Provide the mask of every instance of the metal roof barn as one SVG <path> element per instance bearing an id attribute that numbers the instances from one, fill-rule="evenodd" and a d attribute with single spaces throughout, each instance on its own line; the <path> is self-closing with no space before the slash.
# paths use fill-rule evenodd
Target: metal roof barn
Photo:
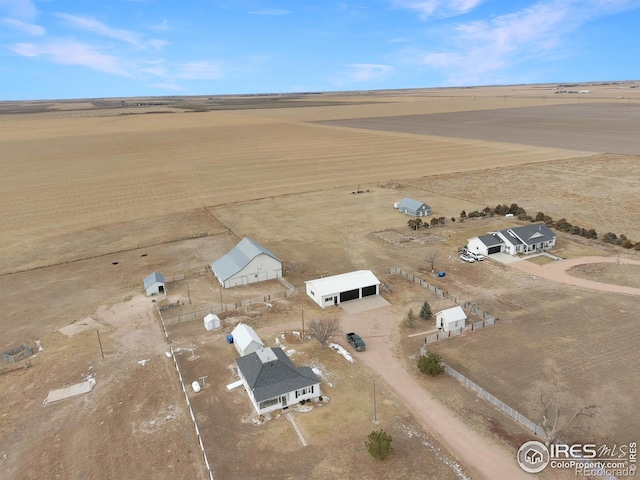
<path id="1" fill-rule="evenodd" d="M 210 264 L 212 271 L 224 288 L 228 288 L 282 277 L 282 265 L 280 260 L 268 249 L 250 239 L 245 237 L 230 251 L 224 256 Z"/>

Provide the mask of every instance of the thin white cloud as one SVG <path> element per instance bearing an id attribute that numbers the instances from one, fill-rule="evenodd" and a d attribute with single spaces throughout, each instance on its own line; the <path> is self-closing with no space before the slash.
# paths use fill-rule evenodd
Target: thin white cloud
<path id="1" fill-rule="evenodd" d="M 398 8 L 405 9 L 417 12 L 419 16 L 422 20 L 432 17 L 451 17 L 464 14 L 472 10 L 482 3 L 487 0 L 424 0 L 420 1 L 410 0 L 394 0 L 393 5 Z"/>
<path id="2" fill-rule="evenodd" d="M 33 36 L 41 36 L 45 34 L 46 30 L 42 27 L 36 24 L 28 23 L 12 18 L 5 18 L 0 20 L 0 24 L 11 28 L 25 34 Z"/>
<path id="3" fill-rule="evenodd" d="M 496 74 L 518 64 L 524 63 L 566 50 L 569 34 L 574 32 L 586 22 L 596 17 L 639 7 L 640 1 L 636 0 L 553 0 L 543 1 L 517 12 L 496 17 L 490 20 L 458 24 L 454 29 L 455 33 L 442 51 L 430 51 L 417 55 L 418 63 L 446 72 L 451 82 L 456 84 L 489 83 Z"/>
<path id="4" fill-rule="evenodd" d="M 263 8 L 256 10 L 248 11 L 247 13 L 252 15 L 273 16 L 277 16 L 286 15 L 291 13 L 290 11 L 285 9 L 269 8 Z"/>
<path id="5" fill-rule="evenodd" d="M 121 41 L 141 48 L 144 47 L 141 34 L 127 30 L 110 27 L 96 19 L 88 16 L 81 16 L 63 13 L 57 13 L 56 16 L 66 21 L 75 28 Z"/>
<path id="6" fill-rule="evenodd" d="M 374 64 L 353 64 L 348 66 L 350 69 L 349 77 L 352 81 L 363 82 L 374 80 L 378 80 L 386 77 L 393 72 L 394 68 L 388 65 Z"/>
<path id="7" fill-rule="evenodd" d="M 13 52 L 21 56 L 28 57 L 43 57 L 56 64 L 82 66 L 95 70 L 117 75 L 128 77 L 134 76 L 125 68 L 117 57 L 100 53 L 90 46 L 82 43 L 71 41 L 53 41 L 45 44 L 23 43 L 16 44 L 9 47 Z"/>
<path id="8" fill-rule="evenodd" d="M 177 66 L 174 74 L 175 78 L 191 80 L 216 80 L 222 78 L 222 68 L 219 64 L 206 61 L 201 61 L 197 62 L 191 62 L 183 64 Z"/>
<path id="9" fill-rule="evenodd" d="M 31 0 L 0 0 L 0 11 L 5 11 L 9 17 L 24 19 L 33 19 L 38 12 L 34 4 Z"/>
<path id="10" fill-rule="evenodd" d="M 154 83 L 150 86 L 157 88 L 165 90 L 176 91 L 183 91 L 184 89 L 183 87 L 177 84 L 173 83 Z"/>

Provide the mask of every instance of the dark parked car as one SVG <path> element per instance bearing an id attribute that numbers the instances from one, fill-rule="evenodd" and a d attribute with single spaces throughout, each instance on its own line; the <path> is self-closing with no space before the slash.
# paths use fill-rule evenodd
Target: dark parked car
<path id="1" fill-rule="evenodd" d="M 346 334 L 347 341 L 357 350 L 355 351 L 363 351 L 367 348 L 366 347 L 365 343 L 360 336 L 353 332 L 351 332 Z"/>

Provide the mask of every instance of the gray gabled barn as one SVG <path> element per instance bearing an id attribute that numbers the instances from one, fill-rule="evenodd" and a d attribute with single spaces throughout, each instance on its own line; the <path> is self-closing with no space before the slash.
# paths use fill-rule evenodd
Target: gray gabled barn
<path id="1" fill-rule="evenodd" d="M 144 286 L 147 296 L 167 293 L 165 291 L 165 279 L 163 274 L 157 272 L 153 272 L 145 278 L 143 282 Z"/>
<path id="2" fill-rule="evenodd" d="M 416 217 L 420 217 L 427 216 L 431 215 L 431 207 L 423 202 L 409 198 L 405 198 L 400 202 L 398 204 L 398 210 L 402 213 Z"/>
<path id="3" fill-rule="evenodd" d="M 280 260 L 268 249 L 246 237 L 224 256 L 210 264 L 212 271 L 222 286 L 226 288 L 280 278 L 282 277 L 282 265 Z"/>

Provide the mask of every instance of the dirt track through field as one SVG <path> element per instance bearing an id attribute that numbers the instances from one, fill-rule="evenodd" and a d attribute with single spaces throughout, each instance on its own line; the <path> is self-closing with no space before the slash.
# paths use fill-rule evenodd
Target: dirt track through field
<path id="1" fill-rule="evenodd" d="M 608 292 L 635 295 L 640 295 L 640 288 L 636 288 L 597 282 L 573 276 L 567 273 L 567 270 L 578 265 L 598 263 L 614 263 L 623 264 L 640 265 L 640 260 L 636 260 L 622 257 L 578 257 L 580 258 L 567 259 L 543 265 L 535 264 L 526 260 L 510 263 L 509 266 L 530 274 L 535 276 L 570 285 Z"/>

